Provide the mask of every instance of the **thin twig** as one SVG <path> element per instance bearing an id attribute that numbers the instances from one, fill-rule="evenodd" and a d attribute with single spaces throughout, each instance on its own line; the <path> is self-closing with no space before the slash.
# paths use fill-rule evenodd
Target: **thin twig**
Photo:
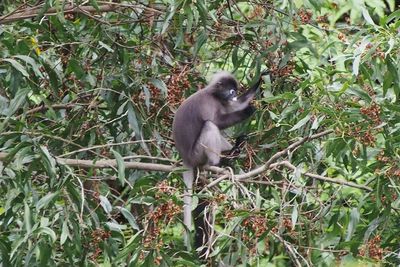
<path id="1" fill-rule="evenodd" d="M 32 114 L 40 112 L 46 111 L 49 109 L 59 110 L 62 109 L 71 109 L 77 106 L 86 106 L 89 104 L 81 103 L 83 104 L 77 103 L 69 103 L 67 104 L 56 104 L 49 106 L 42 105 L 31 109 L 27 111 L 24 113 L 25 115 Z M 19 115 L 15 118 L 20 118 L 22 115 L 23 114 Z"/>
<path id="2" fill-rule="evenodd" d="M 26 8 L 11 15 L 10 14 L 0 17 L 0 25 L 17 21 L 36 17 L 40 13 L 42 6 L 36 6 L 31 8 Z M 100 5 L 97 10 L 94 6 L 79 6 L 71 4 L 66 4 L 63 11 L 64 14 L 75 13 L 81 13 L 85 14 L 84 12 L 92 13 L 101 12 L 107 12 L 114 11 L 119 7 L 112 5 L 108 4 Z M 54 7 L 48 9 L 44 14 L 44 16 L 52 16 L 56 15 L 59 11 Z"/>
<path id="3" fill-rule="evenodd" d="M 335 179 L 307 172 L 302 172 L 303 175 L 311 178 L 316 179 L 327 182 L 351 187 L 365 190 L 371 192 L 372 188 L 369 187 L 364 185 L 360 185 L 355 183 L 339 179 Z M 297 168 L 288 161 L 283 161 L 279 162 L 274 165 L 281 166 L 285 166 L 293 171 L 297 170 L 295 169 Z"/>
<path id="4" fill-rule="evenodd" d="M 125 145 L 134 144 L 145 142 L 153 142 L 156 140 L 151 139 L 149 140 L 143 140 L 131 141 L 116 143 L 107 144 L 101 145 L 97 145 L 90 147 L 84 148 L 69 152 L 59 156 L 60 157 L 62 158 L 70 155 L 82 152 L 96 149 L 101 148 L 108 147 Z"/>

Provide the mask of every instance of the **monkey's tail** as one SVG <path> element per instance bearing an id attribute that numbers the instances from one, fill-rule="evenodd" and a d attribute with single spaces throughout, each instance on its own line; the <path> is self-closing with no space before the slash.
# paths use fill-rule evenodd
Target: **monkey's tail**
<path id="1" fill-rule="evenodd" d="M 209 217 L 209 212 L 207 212 L 207 206 L 209 205 L 209 201 L 203 198 L 199 198 L 199 202 L 197 206 L 193 211 L 195 230 L 195 235 L 194 246 L 197 251 L 200 247 L 201 248 L 198 252 L 199 256 L 202 260 L 205 260 L 207 256 L 208 245 L 210 236 L 211 229 L 207 222 L 207 218 Z"/>
<path id="2" fill-rule="evenodd" d="M 186 232 L 185 230 L 184 241 L 186 246 L 189 251 L 191 250 L 190 234 L 189 234 L 192 227 L 192 204 L 193 184 L 194 180 L 195 172 L 193 168 L 188 168 L 188 170 L 184 172 L 183 173 L 183 179 L 185 184 L 184 199 L 184 225 L 186 226 L 187 230 Z"/>
<path id="3" fill-rule="evenodd" d="M 194 243 L 194 249 L 202 248 L 198 253 L 199 257 L 203 260 L 207 259 L 206 258 L 207 248 L 209 238 L 210 230 L 206 218 L 210 215 L 206 211 L 209 204 L 208 200 L 203 198 L 199 198 L 199 202 L 197 206 L 193 211 L 194 223 L 195 234 Z M 196 177 L 197 170 L 192 168 L 188 168 L 188 170 L 183 173 L 183 177 L 185 185 L 184 198 L 184 223 L 187 229 L 184 236 L 184 241 L 188 251 L 191 251 L 192 246 L 191 245 L 190 232 L 192 228 L 192 199 L 194 178 Z"/>

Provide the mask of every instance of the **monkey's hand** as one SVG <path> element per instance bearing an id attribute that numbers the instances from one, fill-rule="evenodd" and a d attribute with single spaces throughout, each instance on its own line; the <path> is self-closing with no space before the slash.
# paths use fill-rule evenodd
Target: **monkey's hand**
<path id="1" fill-rule="evenodd" d="M 246 107 L 243 111 L 249 118 L 256 110 L 256 108 L 254 106 L 250 105 Z"/>
<path id="2" fill-rule="evenodd" d="M 224 153 L 224 157 L 221 159 L 220 166 L 232 166 L 233 160 L 239 157 L 240 154 L 242 149 L 245 145 L 248 139 L 248 135 L 244 134 L 237 137 L 234 145 L 230 151 L 226 153 Z"/>
<path id="3" fill-rule="evenodd" d="M 244 134 L 241 135 L 236 138 L 236 139 L 235 143 L 233 147 L 229 153 L 228 156 L 235 157 L 239 155 L 241 150 L 248 140 L 249 139 L 248 135 Z"/>

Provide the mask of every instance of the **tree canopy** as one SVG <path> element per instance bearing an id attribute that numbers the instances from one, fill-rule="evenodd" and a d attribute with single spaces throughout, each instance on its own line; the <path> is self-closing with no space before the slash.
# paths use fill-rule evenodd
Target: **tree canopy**
<path id="1" fill-rule="evenodd" d="M 310 0 L 280 1 L 130 0 L 103 1 L 97 0 L 3 0 L 0 4 L 0 263 L 4 266 L 200 266 L 308 266 L 399 265 L 400 162 L 400 52 L 400 11 L 393 0 L 340 0 L 320 1 Z M 215 70 L 232 71 L 244 89 L 251 86 L 264 69 L 270 70 L 255 104 L 257 111 L 250 119 L 226 131 L 230 141 L 243 134 L 248 136 L 239 157 L 230 160 L 229 167 L 215 167 L 208 170 L 204 186 L 194 196 L 195 203 L 201 197 L 209 200 L 208 210 L 213 214 L 210 224 L 213 229 L 207 262 L 201 262 L 194 251 L 187 251 L 183 242 L 182 199 L 184 187 L 180 159 L 171 138 L 171 125 L 175 110 L 185 98 L 204 87 Z"/>

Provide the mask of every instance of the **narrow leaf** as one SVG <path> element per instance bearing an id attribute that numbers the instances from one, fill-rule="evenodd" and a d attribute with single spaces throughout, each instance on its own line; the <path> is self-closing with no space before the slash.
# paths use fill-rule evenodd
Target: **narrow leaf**
<path id="1" fill-rule="evenodd" d="M 50 237 L 52 243 L 56 242 L 57 238 L 56 234 L 51 228 L 47 227 L 42 227 L 38 228 L 35 232 L 36 233 L 40 236 L 42 234 L 44 234 Z"/>
<path id="2" fill-rule="evenodd" d="M 307 115 L 293 126 L 289 131 L 293 131 L 298 129 L 305 125 L 310 119 L 311 117 L 311 115 L 309 114 Z"/>
<path id="3" fill-rule="evenodd" d="M 29 75 L 24 66 L 23 66 L 17 61 L 13 59 L 8 58 L 6 59 L 2 59 L 2 60 L 10 63 L 14 68 L 20 72 L 21 72 L 22 75 L 26 77 L 29 77 Z"/>
<path id="4" fill-rule="evenodd" d="M 14 98 L 11 100 L 7 114 L 7 116 L 11 116 L 19 109 L 25 104 L 27 95 L 28 95 L 29 91 L 29 90 L 24 88 L 20 88 L 17 92 Z"/>
<path id="5" fill-rule="evenodd" d="M 39 66 L 32 57 L 31 57 L 24 55 L 16 55 L 13 57 L 18 58 L 24 61 L 30 65 L 35 73 L 38 77 L 43 77 L 43 75 L 41 71 L 39 70 Z"/>
<path id="6" fill-rule="evenodd" d="M 125 168 L 124 161 L 122 157 L 117 151 L 113 150 L 112 149 L 112 153 L 113 153 L 115 158 L 117 162 L 118 170 L 118 178 L 121 183 L 121 185 L 124 185 L 125 181 Z"/>
<path id="7" fill-rule="evenodd" d="M 372 19 L 367 9 L 363 7 L 362 10 L 362 14 L 368 24 L 372 25 L 376 27 L 376 25 Z"/>
<path id="8" fill-rule="evenodd" d="M 51 179 L 55 179 L 56 177 L 56 164 L 55 160 L 50 154 L 48 150 L 45 146 L 40 146 L 41 156 L 41 157 L 43 161 L 43 166 L 44 166 L 46 171 L 49 175 Z"/>
<path id="9" fill-rule="evenodd" d="M 121 208 L 120 210 L 123 215 L 128 221 L 132 228 L 136 230 L 140 230 L 139 226 L 137 224 L 136 220 L 129 210 L 125 209 L 126 208 Z"/>
<path id="10" fill-rule="evenodd" d="M 100 201 L 100 205 L 103 207 L 104 211 L 108 214 L 112 211 L 112 206 L 108 199 L 107 198 L 107 197 L 100 195 L 99 197 Z"/>
<path id="11" fill-rule="evenodd" d="M 294 230 L 298 219 L 298 204 L 296 200 L 294 203 L 294 205 L 291 216 L 292 226 L 292 230 Z"/>
<path id="12" fill-rule="evenodd" d="M 357 208 L 353 208 L 350 215 L 350 220 L 347 231 L 346 240 L 346 241 L 350 241 L 350 240 L 356 229 L 356 227 L 358 223 L 360 218 L 360 214 Z"/>
<path id="13" fill-rule="evenodd" d="M 58 196 L 58 192 L 50 192 L 40 199 L 36 204 L 36 209 L 39 210 L 45 207 L 51 202 Z"/>
<path id="14" fill-rule="evenodd" d="M 138 121 L 132 104 L 130 103 L 128 103 L 128 119 L 129 125 L 133 130 L 138 138 L 140 137 L 140 130 Z"/>
<path id="15" fill-rule="evenodd" d="M 154 86 L 158 88 L 164 95 L 166 95 L 168 90 L 166 85 L 162 80 L 158 79 L 152 79 L 151 82 Z"/>
<path id="16" fill-rule="evenodd" d="M 62 230 L 60 238 L 60 243 L 62 246 L 70 235 L 69 229 L 68 227 L 67 220 L 64 220 L 62 228 Z"/>

